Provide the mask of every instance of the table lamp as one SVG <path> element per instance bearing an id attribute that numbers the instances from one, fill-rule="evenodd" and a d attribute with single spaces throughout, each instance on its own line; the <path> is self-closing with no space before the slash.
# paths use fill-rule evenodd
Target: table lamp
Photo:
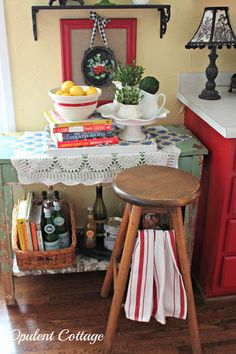
<path id="1" fill-rule="evenodd" d="M 223 46 L 229 48 L 233 47 L 236 48 L 236 37 L 231 25 L 229 16 L 228 12 L 229 8 L 227 7 L 206 7 L 200 24 L 196 32 L 191 40 L 187 44 L 185 47 L 188 49 L 194 49 L 199 48 L 201 49 L 207 46 L 211 51 L 209 55 L 210 62 L 206 70 L 206 76 L 207 80 L 205 89 L 201 93 L 199 96 L 201 99 L 212 100 L 216 100 L 221 98 L 217 90 L 215 90 L 215 80 L 218 74 L 218 69 L 216 65 L 216 60 L 219 56 L 216 54 L 217 48 L 222 50 Z"/>

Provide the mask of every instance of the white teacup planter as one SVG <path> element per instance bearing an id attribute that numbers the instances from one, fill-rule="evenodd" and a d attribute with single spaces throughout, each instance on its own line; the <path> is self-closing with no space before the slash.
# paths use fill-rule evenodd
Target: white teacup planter
<path id="1" fill-rule="evenodd" d="M 142 117 L 144 112 L 144 107 L 141 106 L 141 103 L 136 105 L 133 105 L 123 104 L 119 102 L 117 102 L 116 106 L 117 106 L 119 110 L 118 112 L 119 118 L 126 119 L 138 119 Z"/>

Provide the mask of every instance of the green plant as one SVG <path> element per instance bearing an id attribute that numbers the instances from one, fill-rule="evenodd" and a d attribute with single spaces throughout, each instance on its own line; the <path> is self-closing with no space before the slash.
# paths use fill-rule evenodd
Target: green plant
<path id="1" fill-rule="evenodd" d="M 121 82 L 123 86 L 134 86 L 139 84 L 145 69 L 141 66 L 136 66 L 136 64 L 134 60 L 133 63 L 128 65 L 124 66 L 119 63 L 113 77 L 113 80 Z"/>
<path id="2" fill-rule="evenodd" d="M 139 86 L 140 89 L 151 94 L 156 94 L 159 89 L 159 82 L 156 78 L 151 76 L 147 76 L 142 79 Z"/>
<path id="3" fill-rule="evenodd" d="M 120 89 L 117 88 L 115 91 L 116 96 L 116 100 L 121 103 L 129 105 L 137 105 L 141 100 L 140 89 L 133 87 L 125 86 Z"/>

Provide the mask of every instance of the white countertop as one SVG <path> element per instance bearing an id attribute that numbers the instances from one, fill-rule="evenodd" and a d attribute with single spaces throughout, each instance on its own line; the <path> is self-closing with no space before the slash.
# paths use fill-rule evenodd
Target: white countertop
<path id="1" fill-rule="evenodd" d="M 179 90 L 177 97 L 182 103 L 188 107 L 221 135 L 226 138 L 236 138 L 236 90 L 234 89 L 232 93 L 228 92 L 233 72 L 220 72 L 216 80 L 216 88 L 221 96 L 221 99 L 217 100 L 208 100 L 200 99 L 198 96 L 205 87 L 206 79 L 205 73 L 179 73 Z"/>

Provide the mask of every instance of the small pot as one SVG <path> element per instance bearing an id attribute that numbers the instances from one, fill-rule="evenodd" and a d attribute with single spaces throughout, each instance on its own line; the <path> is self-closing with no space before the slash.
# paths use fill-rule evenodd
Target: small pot
<path id="1" fill-rule="evenodd" d="M 120 118 L 125 119 L 138 119 L 142 117 L 144 113 L 144 109 L 140 104 L 134 105 L 123 104 L 119 102 L 117 102 L 117 105 L 119 108 L 118 114 Z"/>

